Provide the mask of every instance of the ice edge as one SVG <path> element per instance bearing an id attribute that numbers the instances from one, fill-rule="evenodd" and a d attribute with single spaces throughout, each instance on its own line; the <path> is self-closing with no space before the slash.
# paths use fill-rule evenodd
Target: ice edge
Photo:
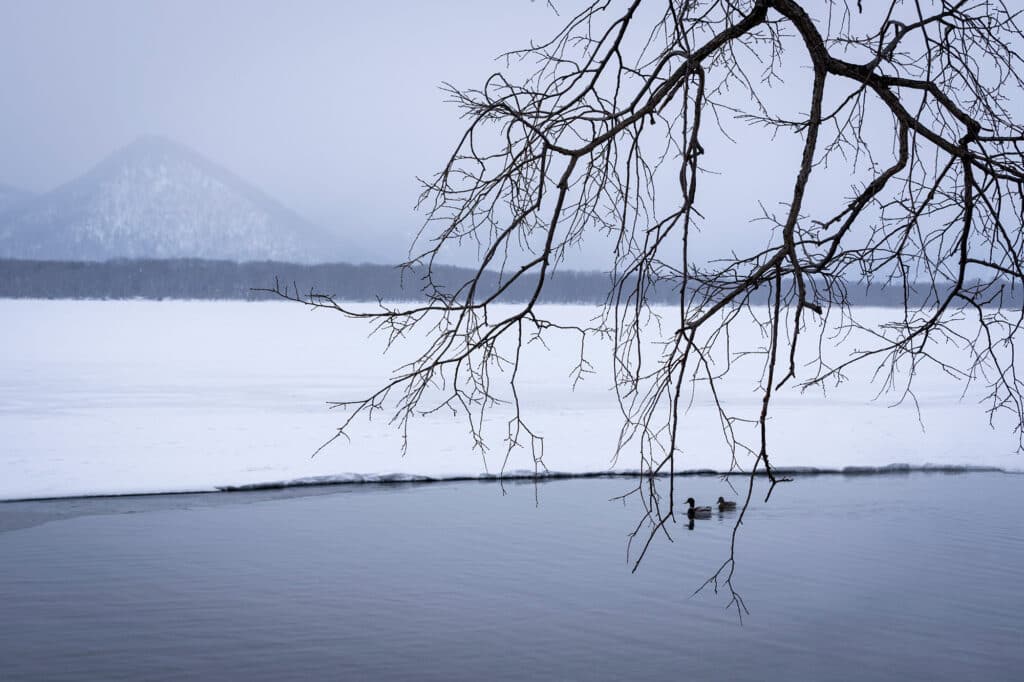
<path id="1" fill-rule="evenodd" d="M 473 475 L 429 475 L 394 473 L 376 474 L 358 474 L 352 473 L 233 485 L 216 486 L 218 492 L 236 492 L 312 486 L 411 483 L 428 483 L 474 481 L 503 481 L 584 479 L 593 478 L 634 478 L 642 475 L 639 469 L 617 469 L 605 471 L 579 472 L 518 470 L 495 474 L 486 473 Z M 849 466 L 840 468 L 810 467 L 777 467 L 772 470 L 777 477 L 799 476 L 834 475 L 854 476 L 895 474 L 919 472 L 934 473 L 996 473 L 1019 474 L 1024 472 L 991 466 L 931 464 L 915 465 L 896 463 L 882 466 Z M 748 472 L 707 469 L 691 469 L 668 473 L 657 473 L 657 478 L 696 476 L 747 476 Z M 755 475 L 764 476 L 764 472 L 759 472 Z"/>
<path id="2" fill-rule="evenodd" d="M 19 497 L 0 499 L 0 503 L 51 500 L 226 493 L 271 490 L 320 486 L 422 484 L 452 482 L 508 482 L 604 478 L 636 478 L 642 474 L 639 469 L 616 469 L 614 470 L 582 472 L 515 470 L 502 473 L 431 475 L 400 473 L 359 474 L 347 473 L 239 484 L 226 484 L 209 487 L 123 492 L 101 492 Z M 913 465 L 901 463 L 879 466 L 849 466 L 837 468 L 800 466 L 776 467 L 772 471 L 777 477 L 838 475 L 847 476 L 862 476 L 925 473 L 963 474 L 968 473 L 998 473 L 1014 475 L 1024 474 L 1024 469 L 1010 469 L 992 466 L 933 464 Z M 657 478 L 701 476 L 747 476 L 749 472 L 706 469 L 690 469 L 669 473 L 657 473 Z M 756 476 L 765 476 L 765 472 L 759 471 Z"/>

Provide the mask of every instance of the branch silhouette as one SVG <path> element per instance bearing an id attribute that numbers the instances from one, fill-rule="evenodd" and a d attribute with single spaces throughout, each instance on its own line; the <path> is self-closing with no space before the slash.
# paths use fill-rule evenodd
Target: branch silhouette
<path id="1" fill-rule="evenodd" d="M 633 492 L 643 500 L 643 517 L 630 538 L 637 568 L 652 542 L 676 521 L 675 484 L 687 441 L 687 409 L 698 392 L 712 403 L 731 458 L 725 469 L 751 478 L 736 521 L 731 556 L 705 586 L 728 589 L 738 613 L 747 607 L 733 588 L 736 534 L 752 498 L 754 476 L 767 476 L 766 501 L 784 479 L 774 468 L 770 417 L 777 392 L 788 386 L 823 390 L 845 380 L 854 365 L 866 365 L 899 400 L 914 401 L 914 377 L 929 364 L 967 384 L 985 385 L 990 419 L 1007 414 L 1019 439 L 1024 437 L 1024 398 L 1013 347 L 1024 318 L 1020 307 L 1003 307 L 1024 284 L 1023 129 L 1019 120 L 1022 35 L 1017 11 L 1001 0 L 862 3 L 783 0 L 660 0 L 648 3 L 598 0 L 569 17 L 553 39 L 504 55 L 505 68 L 476 89 L 445 88 L 468 124 L 441 172 L 424 181 L 420 205 L 427 218 L 404 267 L 421 275 L 425 303 L 358 312 L 321 293 L 274 286 L 279 296 L 370 322 L 391 342 L 418 333 L 421 352 L 371 395 L 334 404 L 350 409 L 335 438 L 357 419 L 386 409 L 404 434 L 414 416 L 446 409 L 465 417 L 476 447 L 484 454 L 483 415 L 496 404 L 511 404 L 503 462 L 514 448 L 529 448 L 538 473 L 545 471 L 542 437 L 519 408 L 520 349 L 553 333 L 573 334 L 581 344 L 577 375 L 589 370 L 586 349 L 601 341 L 613 349 L 613 385 L 623 421 L 614 456 L 636 460 L 644 477 Z M 693 255 L 719 228 L 703 211 L 706 181 L 735 122 L 769 141 L 785 135 L 801 141 L 790 192 L 778 197 L 779 212 L 763 207 L 749 249 L 705 262 Z M 586 240 L 609 244 L 611 267 L 603 313 L 587 326 L 564 324 L 537 305 L 552 274 Z M 884 326 L 861 322 L 846 293 L 852 283 L 902 290 L 903 310 Z M 755 415 L 733 409 L 720 386 L 739 360 L 760 362 L 760 407 Z M 479 249 L 475 272 L 457 287 L 441 287 L 432 275 L 448 250 L 469 244 Z M 818 197 L 814 178 L 837 166 L 846 172 L 847 187 Z M 751 351 L 730 346 L 739 327 L 756 328 L 764 343 Z M 853 334 L 867 343 L 836 360 L 822 350 Z M 801 115 L 784 114 L 772 88 L 799 93 Z M 675 306 L 657 307 L 651 293 L 668 288 L 678 294 Z M 505 305 L 510 287 L 529 281 L 525 300 Z M 740 149 L 750 164 L 771 154 L 767 146 Z M 669 491 L 659 496 L 655 478 L 664 475 Z"/>

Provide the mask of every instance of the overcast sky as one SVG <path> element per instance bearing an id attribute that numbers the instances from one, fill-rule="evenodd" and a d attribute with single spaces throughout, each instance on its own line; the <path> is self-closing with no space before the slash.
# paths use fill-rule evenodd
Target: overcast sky
<path id="1" fill-rule="evenodd" d="M 478 86 L 498 66 L 494 59 L 501 51 L 525 46 L 531 38 L 548 37 L 559 21 L 544 2 L 459 0 L 376 2 L 229 0 L 90 0 L 86 2 L 43 0 L 0 0 L 0 182 L 41 193 L 69 180 L 142 134 L 161 134 L 185 144 L 245 178 L 314 222 L 343 229 L 370 227 L 382 233 L 405 233 L 419 227 L 420 219 L 412 210 L 418 190 L 415 178 L 437 170 L 462 129 L 456 109 L 444 101 L 438 85 L 447 80 L 461 86 Z"/>
<path id="2" fill-rule="evenodd" d="M 91 0 L 84 2 L 45 0 L 0 0 L 0 182 L 41 193 L 69 181 L 141 135 L 158 134 L 177 140 L 241 176 L 308 219 L 366 243 L 382 244 L 370 252 L 383 260 L 400 260 L 423 217 L 412 210 L 419 191 L 416 176 L 429 176 L 441 167 L 465 124 L 439 88 L 444 80 L 461 87 L 477 87 L 502 64 L 494 60 L 500 53 L 551 37 L 563 22 L 545 2 L 525 0 L 449 0 L 374 2 L 327 0 Z M 749 221 L 789 197 L 801 144 L 797 135 L 772 136 L 740 124 L 729 131 L 733 139 L 703 140 L 709 174 L 700 181 L 711 246 L 695 256 L 765 243 L 770 226 Z M 788 92 L 775 82 L 769 95 L 782 106 L 781 117 L 798 117 L 809 95 L 807 82 Z M 811 193 L 831 200 L 850 178 L 829 179 L 818 169 L 812 181 L 828 191 Z M 597 256 L 609 250 L 599 242 L 574 262 L 574 267 L 602 267 Z M 787 73 L 806 75 L 806 57 L 798 50 L 787 56 Z M 579 0 L 561 0 L 562 15 L 570 15 Z"/>

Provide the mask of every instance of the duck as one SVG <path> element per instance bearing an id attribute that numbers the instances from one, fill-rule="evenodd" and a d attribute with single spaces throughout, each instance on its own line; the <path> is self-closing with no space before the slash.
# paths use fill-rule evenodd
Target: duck
<path id="1" fill-rule="evenodd" d="M 717 501 L 719 511 L 735 510 L 737 507 L 737 503 L 734 501 L 725 500 L 724 498 L 720 496 Z"/>
<path id="2" fill-rule="evenodd" d="M 686 504 L 688 504 L 687 517 L 691 520 L 695 518 L 710 518 L 712 510 L 711 506 L 706 506 L 696 507 L 694 499 L 691 497 L 686 500 Z"/>

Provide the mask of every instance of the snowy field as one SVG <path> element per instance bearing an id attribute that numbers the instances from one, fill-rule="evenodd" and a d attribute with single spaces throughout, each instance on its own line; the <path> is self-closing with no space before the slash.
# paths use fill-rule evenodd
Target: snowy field
<path id="1" fill-rule="evenodd" d="M 499 409 L 492 416 L 496 445 L 485 461 L 473 448 L 463 422 L 441 413 L 415 422 L 406 456 L 400 454 L 400 435 L 383 419 L 355 424 L 350 441 L 339 440 L 312 459 L 312 452 L 332 434 L 344 415 L 325 408 L 326 401 L 360 397 L 382 382 L 399 358 L 382 355 L 382 343 L 362 323 L 289 303 L 0 300 L 0 355 L 0 499 L 203 490 L 321 476 L 360 479 L 473 476 L 534 468 L 530 452 L 517 450 L 506 464 L 501 442 L 508 414 Z M 778 394 L 772 424 L 774 460 L 778 466 L 832 468 L 893 464 L 993 466 L 1013 470 L 1024 468 L 1013 434 L 990 427 L 977 392 L 961 397 L 963 387 L 935 370 L 918 375 L 917 388 L 923 428 L 911 404 L 892 407 L 892 397 L 873 400 L 879 389 L 866 374 L 822 397 L 787 388 Z M 555 341 L 548 352 L 537 346 L 530 349 L 521 388 L 527 419 L 545 438 L 545 462 L 550 471 L 578 473 L 636 469 L 639 464 L 628 455 L 612 462 L 620 419 L 607 374 L 607 349 L 592 346 L 597 372 L 573 391 L 569 380 L 575 346 Z M 684 456 L 676 469 L 728 469 L 729 459 L 711 404 L 697 399 L 685 416 Z M 741 412 L 755 416 L 760 397 L 752 391 L 756 373 L 729 382 L 726 399 Z M 560 319 L 584 322 L 594 314 L 594 308 L 563 306 L 552 313 Z M 892 314 L 869 309 L 864 316 Z"/>

